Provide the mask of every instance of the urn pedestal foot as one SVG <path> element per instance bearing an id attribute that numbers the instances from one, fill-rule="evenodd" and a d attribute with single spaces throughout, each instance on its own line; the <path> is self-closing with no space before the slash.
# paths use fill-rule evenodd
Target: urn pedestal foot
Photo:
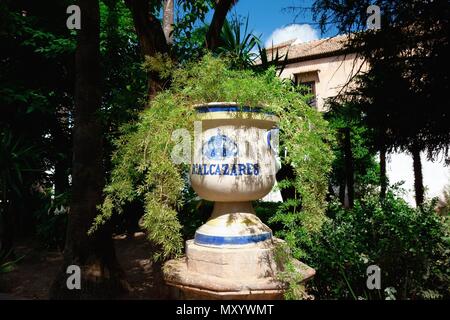
<path id="1" fill-rule="evenodd" d="M 273 239 L 248 246 L 239 248 L 221 248 L 207 247 L 195 244 L 193 240 L 186 241 L 186 257 L 168 261 L 164 267 L 164 277 L 167 284 L 171 287 L 175 298 L 182 299 L 194 299 L 255 300 L 259 299 L 270 300 L 282 299 L 285 288 L 283 283 L 279 282 L 276 277 L 277 273 L 283 270 L 283 265 L 278 265 L 275 259 L 275 244 L 282 241 L 273 237 Z M 315 270 L 296 260 L 296 266 L 302 277 L 302 283 L 314 276 Z"/>
<path id="2" fill-rule="evenodd" d="M 207 222 L 196 230 L 194 242 L 199 245 L 204 246 L 220 248 L 238 248 L 245 246 L 252 245 L 256 243 L 272 239 L 272 232 L 269 227 L 264 224 L 256 215 L 251 202 L 215 202 L 213 211 L 211 216 Z"/>

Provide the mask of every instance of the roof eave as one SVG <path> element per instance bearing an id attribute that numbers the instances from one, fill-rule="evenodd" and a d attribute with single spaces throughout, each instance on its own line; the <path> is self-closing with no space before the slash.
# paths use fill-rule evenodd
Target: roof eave
<path id="1" fill-rule="evenodd" d="M 312 60 L 315 60 L 323 58 L 335 56 L 349 54 L 349 53 L 353 53 L 353 51 L 347 48 L 342 48 L 344 49 L 340 49 L 322 53 L 320 53 L 309 55 L 297 57 L 289 58 L 289 55 L 286 62 L 282 61 L 287 64 L 300 62 Z M 278 64 L 278 65 L 283 63 L 281 62 L 276 64 Z"/>

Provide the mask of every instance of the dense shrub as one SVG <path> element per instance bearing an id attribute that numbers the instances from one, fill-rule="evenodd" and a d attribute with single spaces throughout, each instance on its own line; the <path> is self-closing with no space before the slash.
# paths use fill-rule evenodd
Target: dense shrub
<path id="1" fill-rule="evenodd" d="M 380 201 L 378 195 L 369 195 L 355 202 L 355 209 L 345 210 L 337 202 L 329 204 L 329 212 L 334 218 L 324 223 L 320 232 L 315 234 L 308 250 L 308 263 L 317 270 L 317 274 L 310 288 L 317 298 L 324 299 L 383 299 L 387 298 L 410 299 L 450 298 L 450 242 L 448 225 L 445 220 L 449 217 L 437 215 L 434 209 L 436 202 L 431 202 L 418 209 L 413 208 L 400 198 L 391 190 L 384 201 Z M 368 290 L 366 284 L 366 270 L 369 265 L 378 265 L 381 269 L 381 290 Z"/>

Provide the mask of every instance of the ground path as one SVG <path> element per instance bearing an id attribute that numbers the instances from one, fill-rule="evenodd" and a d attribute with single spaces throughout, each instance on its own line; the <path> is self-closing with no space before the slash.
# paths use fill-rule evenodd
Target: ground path
<path id="1" fill-rule="evenodd" d="M 8 273 L 0 274 L 0 299 L 11 298 L 40 299 L 48 299 L 48 290 L 62 262 L 62 256 L 61 252 L 38 249 L 29 244 L 24 243 L 17 246 L 15 251 L 18 256 L 25 255 L 23 259 L 19 262 L 14 270 Z M 119 236 L 115 237 L 115 243 L 117 255 L 119 261 L 126 274 L 126 279 L 130 286 L 130 292 L 122 296 L 121 299 L 163 299 L 167 298 L 168 291 L 164 284 L 160 272 L 154 271 L 152 260 L 150 259 L 151 247 L 143 233 L 137 233 L 132 236 Z"/>

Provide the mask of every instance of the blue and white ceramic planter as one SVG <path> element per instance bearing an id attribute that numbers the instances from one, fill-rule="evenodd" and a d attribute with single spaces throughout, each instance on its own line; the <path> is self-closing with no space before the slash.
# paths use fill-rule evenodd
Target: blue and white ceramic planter
<path id="1" fill-rule="evenodd" d="M 271 230 L 256 217 L 251 202 L 262 198 L 270 192 L 275 182 L 276 164 L 276 155 L 274 145 L 274 136 L 278 119 L 275 115 L 263 112 L 261 108 L 253 108 L 241 107 L 234 103 L 211 103 L 209 104 L 196 106 L 199 121 L 201 121 L 201 139 L 197 139 L 194 145 L 193 159 L 190 170 L 190 177 L 193 188 L 201 198 L 215 202 L 214 208 L 211 218 L 197 230 L 195 237 L 195 243 L 202 246 L 219 247 L 235 247 L 252 245 L 271 240 L 272 236 Z"/>

